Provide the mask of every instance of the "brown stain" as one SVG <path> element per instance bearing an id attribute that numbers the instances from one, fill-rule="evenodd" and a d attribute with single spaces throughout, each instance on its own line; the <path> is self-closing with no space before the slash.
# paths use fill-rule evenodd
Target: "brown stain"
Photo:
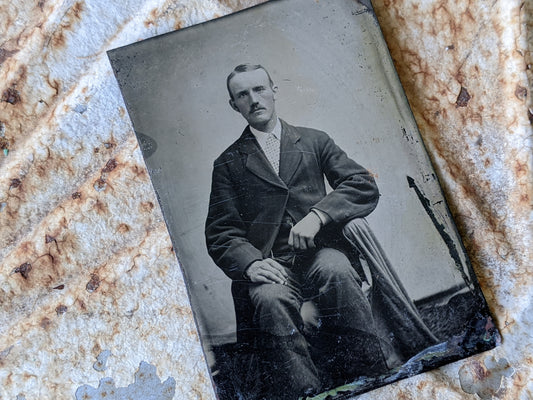
<path id="1" fill-rule="evenodd" d="M 99 275 L 95 274 L 91 274 L 91 277 L 89 281 L 86 285 L 86 290 L 91 293 L 97 290 L 101 283 L 101 281 Z"/>
<path id="2" fill-rule="evenodd" d="M 55 79 L 51 79 L 49 75 L 46 75 L 45 80 L 45 81 L 47 84 L 54 92 L 52 96 L 52 98 L 54 98 L 58 96 L 60 92 L 61 84 L 59 80 Z"/>
<path id="3" fill-rule="evenodd" d="M 39 325 L 42 329 L 47 330 L 49 329 L 52 323 L 50 319 L 46 317 L 42 318 L 39 324 Z"/>
<path id="4" fill-rule="evenodd" d="M 49 43 L 51 43 L 54 48 L 65 48 L 67 40 L 66 32 L 73 31 L 76 25 L 81 19 L 81 15 L 83 11 L 83 2 L 78 1 L 66 12 L 64 16 L 61 20 L 57 28 L 53 33 L 50 39 Z"/>
<path id="5" fill-rule="evenodd" d="M 147 173 L 146 169 L 141 166 L 137 165 L 133 165 L 131 168 L 131 170 L 136 177 L 144 179 L 147 178 Z"/>
<path id="6" fill-rule="evenodd" d="M 524 86 L 517 85 L 515 91 L 515 96 L 518 100 L 525 101 L 527 97 L 528 92 L 527 88 L 523 87 Z"/>
<path id="7" fill-rule="evenodd" d="M 153 203 L 149 201 L 145 202 L 141 202 L 139 206 L 141 212 L 150 213 L 153 211 L 154 207 L 154 203 Z"/>
<path id="8" fill-rule="evenodd" d="M 20 274 L 26 281 L 29 277 L 29 275 L 32 269 L 32 265 L 30 263 L 26 262 L 13 270 L 13 273 L 16 274 Z"/>
<path id="9" fill-rule="evenodd" d="M 67 306 L 60 304 L 55 309 L 57 315 L 61 315 L 67 312 L 68 308 Z"/>
<path id="10" fill-rule="evenodd" d="M 72 199 L 74 200 L 81 199 L 82 195 L 82 193 L 77 191 L 78 192 L 74 192 L 71 196 Z"/>
<path id="11" fill-rule="evenodd" d="M 459 107 L 466 107 L 471 99 L 471 97 L 468 91 L 465 87 L 461 87 L 461 89 L 456 101 L 456 106 Z"/>
<path id="12" fill-rule="evenodd" d="M 17 178 L 12 178 L 10 181 L 10 183 L 9 190 L 14 189 L 20 188 L 22 184 L 22 183 L 21 179 Z"/>
<path id="13" fill-rule="evenodd" d="M 102 201 L 98 199 L 96 199 L 93 208 L 98 214 L 102 215 L 106 215 L 108 212 L 108 208 L 106 204 Z"/>
<path id="14" fill-rule="evenodd" d="M 118 165 L 116 160 L 114 159 L 110 159 L 106 164 L 104 168 L 102 169 L 102 173 L 108 173 L 114 170 Z"/>
<path id="15" fill-rule="evenodd" d="M 0 148 L 1 150 L 8 149 L 11 147 L 9 139 L 8 139 L 5 137 L 0 137 Z"/>
<path id="16" fill-rule="evenodd" d="M 525 177 L 530 173 L 527 162 L 523 162 L 523 163 L 518 160 L 515 160 L 514 167 L 514 172 L 516 177 L 521 178 Z"/>
<path id="17" fill-rule="evenodd" d="M 92 348 L 91 351 L 92 353 L 95 357 L 99 355 L 102 351 L 102 349 L 98 342 L 96 342 Z"/>
<path id="18" fill-rule="evenodd" d="M 82 312 L 87 312 L 87 306 L 85 302 L 81 299 L 79 297 L 76 301 L 79 307 Z"/>
<path id="19" fill-rule="evenodd" d="M 13 84 L 12 86 L 7 89 L 3 91 L 0 101 L 8 103 L 12 105 L 16 105 L 17 103 L 21 102 L 21 97 L 20 92 L 16 89 L 16 85 Z"/>
<path id="20" fill-rule="evenodd" d="M 8 50 L 4 48 L 0 48 L 0 65 L 2 64 L 8 59 L 17 53 L 20 50 Z"/>
<path id="21" fill-rule="evenodd" d="M 131 229 L 129 225 L 124 223 L 121 223 L 118 227 L 118 229 L 117 229 L 119 233 L 124 234 L 128 233 Z"/>

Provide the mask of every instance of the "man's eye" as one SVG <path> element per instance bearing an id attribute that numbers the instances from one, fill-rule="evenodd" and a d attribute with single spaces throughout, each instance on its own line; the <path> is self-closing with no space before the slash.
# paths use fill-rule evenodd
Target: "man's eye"
<path id="1" fill-rule="evenodd" d="M 239 93 L 238 96 L 239 98 L 243 98 L 247 95 L 244 93 Z"/>

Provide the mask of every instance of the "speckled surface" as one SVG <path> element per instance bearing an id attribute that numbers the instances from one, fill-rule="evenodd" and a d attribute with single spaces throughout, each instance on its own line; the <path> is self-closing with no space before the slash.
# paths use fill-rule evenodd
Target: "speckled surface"
<path id="1" fill-rule="evenodd" d="M 136 41 L 216 17 L 257 3 L 250 1 L 182 1 L 132 0 L 119 3 L 97 1 L 0 1 L 0 145 L 0 356 L 0 399 L 73 399 L 80 386 L 97 387 L 102 378 L 111 377 L 117 388 L 130 386 L 142 361 L 155 366 L 158 379 L 164 383 L 170 376 L 176 380 L 175 399 L 214 399 L 183 282 L 157 202 L 105 51 Z M 511 400 L 533 398 L 532 282 L 531 175 L 532 144 L 530 87 L 528 83 L 533 2 L 513 0 L 374 0 L 374 6 L 408 98 L 486 296 L 503 336 L 503 344 L 495 350 L 362 395 L 360 399 L 476 399 L 478 395 Z M 93 368 L 99 354 L 110 351 L 104 372 Z M 169 302 L 168 287 L 175 291 Z"/>

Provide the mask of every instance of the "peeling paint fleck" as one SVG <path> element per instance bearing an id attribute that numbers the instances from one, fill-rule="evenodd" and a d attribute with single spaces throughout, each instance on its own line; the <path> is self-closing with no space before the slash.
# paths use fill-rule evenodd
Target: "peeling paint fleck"
<path id="1" fill-rule="evenodd" d="M 109 350 L 103 350 L 97 357 L 97 361 L 93 364 L 93 368 L 97 371 L 101 372 L 107 369 L 107 361 L 111 353 Z"/>
<path id="2" fill-rule="evenodd" d="M 83 114 L 86 110 L 87 112 L 87 106 L 83 104 L 79 104 L 74 107 L 74 111 L 80 114 Z"/>
<path id="3" fill-rule="evenodd" d="M 113 379 L 109 377 L 101 379 L 98 388 L 94 388 L 88 385 L 85 385 L 78 388 L 75 393 L 76 400 L 119 400 L 132 399 L 155 400 L 172 400 L 174 396 L 176 387 L 176 382 L 174 378 L 170 377 L 162 383 L 157 374 L 156 367 L 143 361 L 141 362 L 138 370 L 135 374 L 134 383 L 124 388 L 117 388 Z"/>
<path id="4" fill-rule="evenodd" d="M 488 357 L 482 362 L 475 360 L 467 363 L 460 368 L 459 372 L 459 376 L 461 387 L 466 393 L 472 394 L 476 394 L 483 400 L 490 400 L 502 390 L 501 386 L 503 377 L 510 377 L 514 374 L 514 370 L 506 359 L 502 358 L 496 361 L 493 357 Z"/>
<path id="5" fill-rule="evenodd" d="M 100 192 L 105 190 L 107 186 L 107 184 L 105 180 L 101 178 L 100 178 L 96 180 L 93 186 L 96 191 Z"/>

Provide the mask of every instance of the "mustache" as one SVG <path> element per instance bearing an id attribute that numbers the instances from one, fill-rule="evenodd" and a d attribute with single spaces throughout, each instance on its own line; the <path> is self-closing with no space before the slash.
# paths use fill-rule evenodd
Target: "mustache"
<path id="1" fill-rule="evenodd" d="M 259 105 L 252 105 L 250 108 L 250 113 L 252 113 L 256 111 L 262 109 L 266 109 L 263 106 Z"/>

